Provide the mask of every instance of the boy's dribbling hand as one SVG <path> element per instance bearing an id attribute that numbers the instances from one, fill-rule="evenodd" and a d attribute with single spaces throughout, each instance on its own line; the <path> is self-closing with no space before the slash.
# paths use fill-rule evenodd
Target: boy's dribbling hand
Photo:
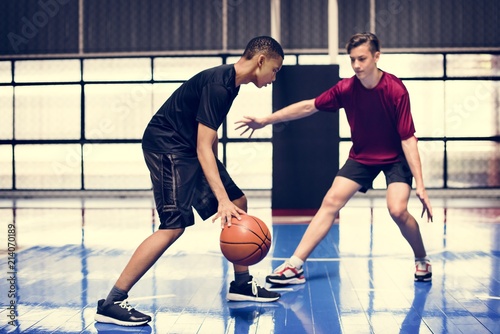
<path id="1" fill-rule="evenodd" d="M 219 217 L 221 221 L 221 230 L 226 226 L 231 226 L 231 220 L 233 216 L 240 220 L 241 220 L 240 214 L 246 214 L 246 212 L 238 207 L 228 199 L 219 202 L 218 211 L 216 215 L 211 219 L 213 224 Z"/>

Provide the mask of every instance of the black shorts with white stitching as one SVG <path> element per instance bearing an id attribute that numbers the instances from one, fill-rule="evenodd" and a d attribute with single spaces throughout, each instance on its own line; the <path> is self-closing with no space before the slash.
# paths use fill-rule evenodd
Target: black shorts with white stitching
<path id="1" fill-rule="evenodd" d="M 187 156 L 143 151 L 146 163 L 150 172 L 156 206 L 160 220 L 160 229 L 170 229 L 183 228 L 194 224 L 194 217 L 193 206 L 204 221 L 217 212 L 218 203 L 206 180 L 197 156 Z M 217 160 L 219 174 L 231 201 L 241 198 L 244 194 L 234 182 L 221 162 Z"/>

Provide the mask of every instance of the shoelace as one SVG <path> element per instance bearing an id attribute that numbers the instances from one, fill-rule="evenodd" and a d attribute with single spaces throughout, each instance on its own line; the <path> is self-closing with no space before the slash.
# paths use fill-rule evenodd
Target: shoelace
<path id="1" fill-rule="evenodd" d="M 113 304 L 119 304 L 120 307 L 127 310 L 127 311 L 131 311 L 133 308 L 128 302 L 128 300 L 123 300 L 125 301 L 118 301 Z"/>
<path id="2" fill-rule="evenodd" d="M 255 278 L 251 278 L 253 279 L 247 283 L 252 285 L 252 293 L 254 296 L 258 296 L 258 288 L 259 286 L 257 280 Z"/>

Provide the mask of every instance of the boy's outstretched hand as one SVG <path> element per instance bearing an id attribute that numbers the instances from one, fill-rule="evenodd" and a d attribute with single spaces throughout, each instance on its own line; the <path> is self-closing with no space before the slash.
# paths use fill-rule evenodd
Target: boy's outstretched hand
<path id="1" fill-rule="evenodd" d="M 433 222 L 433 218 L 432 207 L 430 203 L 430 201 L 425 190 L 421 191 L 417 191 L 416 194 L 423 206 L 421 215 L 421 219 L 424 215 L 426 211 L 427 213 L 427 222 Z"/>
<path id="2" fill-rule="evenodd" d="M 265 124 L 257 118 L 252 116 L 244 116 L 244 118 L 240 120 L 235 122 L 235 124 L 241 124 L 234 129 L 237 130 L 246 127 L 242 133 L 240 133 L 240 136 L 244 135 L 247 131 L 252 130 L 249 136 L 250 139 L 256 129 L 264 128 Z"/>

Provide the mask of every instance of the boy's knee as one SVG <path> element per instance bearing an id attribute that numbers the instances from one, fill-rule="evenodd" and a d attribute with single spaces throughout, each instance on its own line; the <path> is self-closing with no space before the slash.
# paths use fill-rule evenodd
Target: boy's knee
<path id="1" fill-rule="evenodd" d="M 328 195 L 324 197 L 322 202 L 322 206 L 324 209 L 328 209 L 334 211 L 338 211 L 342 208 L 343 204 L 336 197 L 331 195 Z"/>
<path id="2" fill-rule="evenodd" d="M 409 213 L 406 207 L 389 207 L 388 209 L 391 217 L 397 224 L 405 223 L 409 216 Z"/>
<path id="3" fill-rule="evenodd" d="M 232 201 L 236 206 L 245 211 L 247 211 L 248 210 L 247 199 L 245 195 L 244 195 L 239 198 L 235 200 Z"/>
<path id="4" fill-rule="evenodd" d="M 186 228 L 175 228 L 171 229 L 159 229 L 155 232 L 157 233 L 161 233 L 164 237 L 165 239 L 172 240 L 176 240 L 184 233 L 185 229 Z"/>

